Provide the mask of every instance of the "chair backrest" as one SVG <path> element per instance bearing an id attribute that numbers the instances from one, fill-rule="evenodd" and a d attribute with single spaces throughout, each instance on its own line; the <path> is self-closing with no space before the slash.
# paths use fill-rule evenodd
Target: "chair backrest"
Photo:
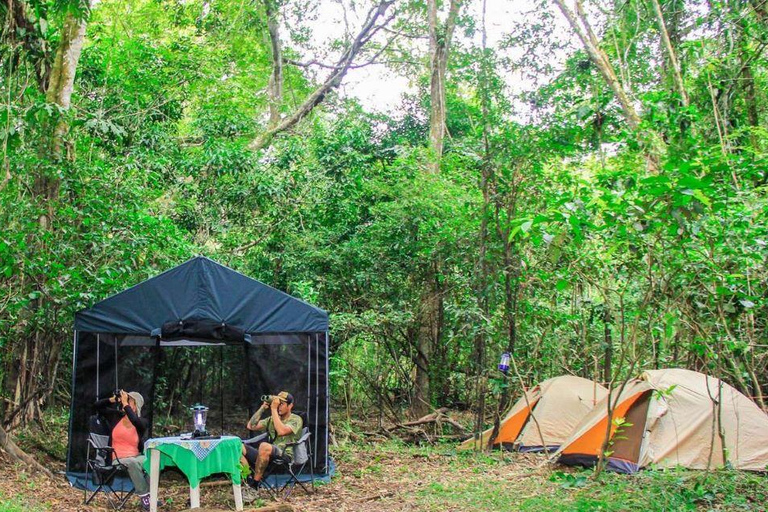
<path id="1" fill-rule="evenodd" d="M 89 434 L 88 441 L 94 454 L 92 458 L 99 466 L 106 466 L 111 464 L 111 458 L 109 452 L 102 449 L 109 447 L 110 432 L 108 424 L 104 418 L 98 414 L 90 417 L 88 422 L 89 428 Z"/>
<path id="2" fill-rule="evenodd" d="M 310 432 L 307 426 L 302 429 L 301 437 L 297 442 L 293 449 L 293 465 L 302 465 L 308 461 L 310 455 L 309 448 L 310 448 L 309 444 Z"/>
<path id="3" fill-rule="evenodd" d="M 109 447 L 109 436 L 91 433 L 88 440 L 94 450 L 93 449 L 94 456 L 91 458 L 100 466 L 107 466 L 111 461 L 109 460 L 108 451 L 102 449 Z"/>

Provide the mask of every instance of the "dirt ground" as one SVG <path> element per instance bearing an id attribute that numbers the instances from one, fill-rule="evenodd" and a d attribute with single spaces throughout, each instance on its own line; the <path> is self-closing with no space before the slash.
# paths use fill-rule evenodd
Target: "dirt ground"
<path id="1" fill-rule="evenodd" d="M 315 512 L 326 511 L 369 511 L 450 510 L 456 508 L 430 504 L 425 498 L 432 489 L 450 489 L 455 482 L 470 483 L 475 480 L 483 485 L 493 481 L 509 483 L 527 476 L 543 475 L 539 467 L 541 460 L 533 456 L 517 456 L 515 460 L 484 466 L 482 471 L 465 458 L 460 458 L 435 451 L 404 450 L 385 445 L 372 444 L 349 447 L 336 453 L 337 474 L 329 484 L 318 485 L 314 494 L 309 496 L 297 488 L 285 503 L 290 504 L 297 511 Z M 83 506 L 83 492 L 69 486 L 63 475 L 63 465 L 52 467 L 59 478 L 56 482 L 33 473 L 25 466 L 12 462 L 7 455 L 0 454 L 0 510 L 12 510 L 97 511 L 109 510 L 103 497 L 99 495 L 91 506 Z M 164 472 L 161 478 L 161 497 L 165 502 L 160 510 L 166 512 L 185 510 L 188 506 L 188 488 L 181 475 L 173 472 Z M 234 502 L 230 486 L 223 481 L 208 481 L 201 486 L 201 506 L 207 509 L 234 510 Z M 246 510 L 277 503 L 261 490 L 260 499 L 245 506 Z M 141 510 L 135 499 L 126 509 L 130 511 Z"/>

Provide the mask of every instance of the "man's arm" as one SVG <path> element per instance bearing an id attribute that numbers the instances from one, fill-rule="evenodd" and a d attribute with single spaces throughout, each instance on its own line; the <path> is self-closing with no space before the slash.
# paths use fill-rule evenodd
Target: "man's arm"
<path id="1" fill-rule="evenodd" d="M 277 436 L 283 436 L 288 435 L 294 433 L 292 428 L 284 424 L 280 417 L 278 413 L 278 409 L 280 401 L 276 398 L 271 405 L 271 416 L 275 430 Z"/>
<path id="2" fill-rule="evenodd" d="M 248 421 L 246 425 L 246 429 L 253 431 L 259 431 L 263 430 L 265 426 L 263 421 L 260 421 L 261 416 L 268 405 L 263 404 L 252 416 Z"/>

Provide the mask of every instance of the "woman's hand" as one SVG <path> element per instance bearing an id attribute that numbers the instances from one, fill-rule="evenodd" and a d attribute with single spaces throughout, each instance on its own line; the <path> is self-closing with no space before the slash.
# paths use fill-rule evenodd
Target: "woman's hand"
<path id="1" fill-rule="evenodd" d="M 120 394 L 120 402 L 122 406 L 124 406 L 128 405 L 128 400 L 129 398 L 127 392 L 121 389 Z"/>

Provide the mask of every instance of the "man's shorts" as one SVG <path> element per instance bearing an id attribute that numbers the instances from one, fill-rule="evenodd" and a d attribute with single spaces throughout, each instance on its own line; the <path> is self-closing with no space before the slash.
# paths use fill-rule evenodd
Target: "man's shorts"
<path id="1" fill-rule="evenodd" d="M 263 441 L 254 445 L 244 445 L 246 451 L 245 456 L 248 462 L 249 466 L 254 467 L 256 462 L 260 445 L 267 441 Z M 287 463 L 291 463 L 291 457 L 287 454 L 279 447 L 275 445 L 271 445 L 272 449 L 270 460 L 271 461 L 279 459 Z"/>

